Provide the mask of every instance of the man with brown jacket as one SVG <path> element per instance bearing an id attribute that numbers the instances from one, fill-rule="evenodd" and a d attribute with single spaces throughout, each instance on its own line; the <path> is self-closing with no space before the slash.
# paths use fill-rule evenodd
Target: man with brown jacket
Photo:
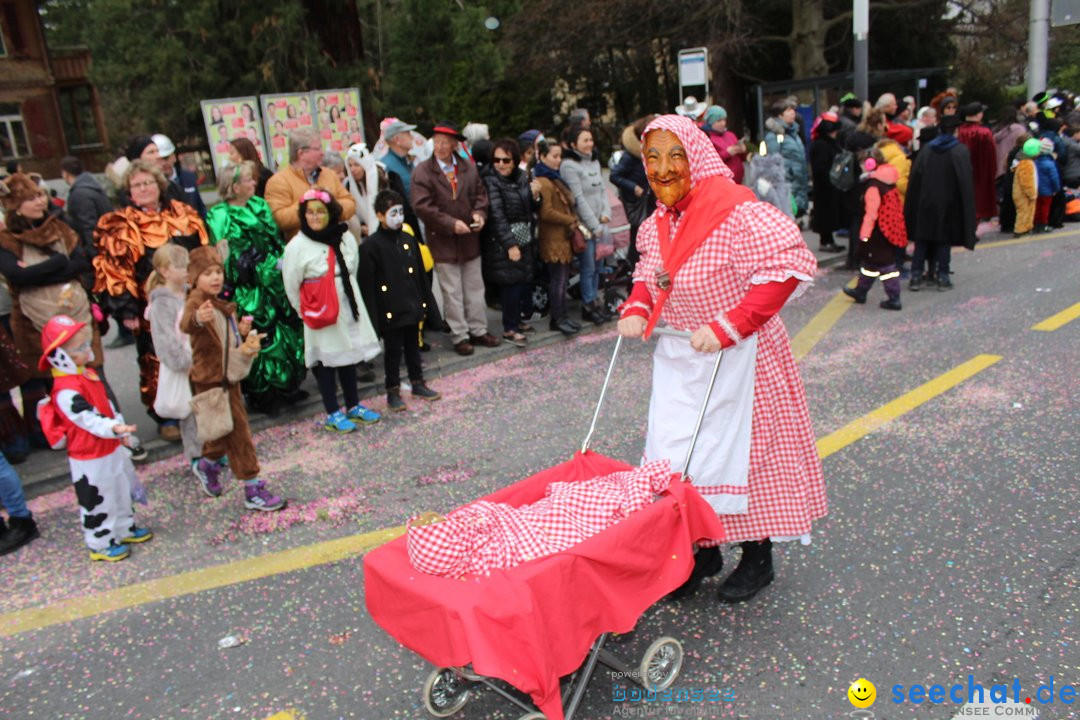
<path id="1" fill-rule="evenodd" d="M 279 168 L 266 184 L 265 198 L 271 209 L 274 221 L 288 240 L 297 234 L 300 228 L 299 205 L 301 196 L 310 188 L 317 185 L 328 191 L 342 207 L 342 221 L 351 218 L 355 212 L 355 203 L 350 192 L 343 186 L 335 171 L 321 166 L 324 154 L 318 133 L 310 128 L 299 128 L 289 132 L 289 153 L 290 163 Z"/>
<path id="2" fill-rule="evenodd" d="M 446 321 L 450 328 L 455 351 L 461 355 L 472 355 L 475 343 L 492 348 L 501 342 L 488 331 L 484 287 L 481 270 L 481 250 L 479 234 L 486 220 L 488 201 L 486 190 L 477 170 L 471 162 L 460 157 L 457 152 L 458 142 L 466 138 L 451 123 L 440 123 L 433 130 L 433 156 L 416 167 L 412 176 L 410 194 L 414 210 L 425 226 L 427 242 L 435 263 L 435 271 L 441 290 Z"/>

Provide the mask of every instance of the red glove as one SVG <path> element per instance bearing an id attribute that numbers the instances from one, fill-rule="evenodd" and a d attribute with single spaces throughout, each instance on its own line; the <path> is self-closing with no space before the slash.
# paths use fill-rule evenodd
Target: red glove
<path id="1" fill-rule="evenodd" d="M 783 282 L 771 282 L 753 285 L 739 305 L 725 314 L 728 321 L 742 340 L 757 331 L 781 309 L 801 281 L 793 276 Z M 735 345 L 735 341 L 718 321 L 713 321 L 708 324 L 720 341 L 722 349 Z"/>

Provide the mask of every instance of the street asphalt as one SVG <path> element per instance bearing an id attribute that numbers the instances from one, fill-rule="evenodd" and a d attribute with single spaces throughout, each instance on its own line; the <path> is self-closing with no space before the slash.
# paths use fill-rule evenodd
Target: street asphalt
<path id="1" fill-rule="evenodd" d="M 623 717 L 837 718 L 852 716 L 847 687 L 861 677 L 877 685 L 877 702 L 862 717 L 951 719 L 962 710 L 955 701 L 894 704 L 894 686 L 969 684 L 1018 686 L 1046 718 L 1076 717 L 1076 705 L 1038 703 L 1041 684 L 1080 686 L 1080 445 L 1079 441 L 1080 319 L 1048 332 L 1031 327 L 1080 303 L 1080 231 L 954 253 L 954 291 L 903 292 L 901 313 L 878 309 L 882 288 L 873 288 L 868 304 L 848 307 L 800 363 L 817 438 L 825 438 L 887 405 L 889 420 L 859 439 L 836 441 L 824 464 L 831 508 L 807 545 L 777 545 L 777 581 L 746 605 L 720 605 L 712 579 L 689 601 L 657 603 L 613 649 L 634 666 L 653 638 L 668 634 L 683 641 L 687 657 L 676 687 L 717 691 L 728 699 L 690 704 L 613 702 L 613 677 L 601 671 L 586 694 L 578 720 Z M 426 718 L 420 689 L 432 667 L 375 626 L 364 605 L 362 555 L 326 562 L 314 552 L 287 569 L 275 558 L 398 525 L 419 511 L 447 511 L 567 458 L 581 445 L 615 340 L 610 328 L 525 351 L 503 349 L 501 359 L 448 370 L 430 383 L 445 396 L 347 436 L 330 436 L 307 416 L 262 430 L 255 440 L 265 479 L 291 502 L 282 514 L 245 513 L 235 484 L 221 499 L 205 498 L 177 457 L 165 458 L 139 470 L 152 500 L 137 515 L 157 536 L 118 565 L 90 564 L 82 547 L 72 490 L 48 491 L 30 502 L 44 537 L 0 562 L 0 658 L 0 718 L 223 718 L 309 720 Z M 650 378 L 649 346 L 631 342 L 617 371 L 593 447 L 602 453 L 635 463 L 642 448 Z M 852 275 L 827 268 L 813 287 L 781 313 L 792 336 L 817 322 Z M 515 720 L 524 712 L 482 689 L 455 718 Z M 940 376 L 985 354 L 981 371 L 952 386 Z M 215 588 L 193 591 L 211 569 L 222 567 Z M 921 387 L 932 389 L 921 400 L 892 402 Z M 131 382 L 133 374 L 109 373 L 113 383 Z M 724 557 L 733 568 L 739 550 L 728 549 Z M 265 575 L 237 583 L 243 572 Z"/>

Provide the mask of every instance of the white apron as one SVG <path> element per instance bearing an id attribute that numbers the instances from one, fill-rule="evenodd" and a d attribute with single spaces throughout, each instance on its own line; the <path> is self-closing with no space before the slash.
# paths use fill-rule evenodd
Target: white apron
<path id="1" fill-rule="evenodd" d="M 748 490 L 757 336 L 753 335 L 737 346 L 725 350 L 694 451 L 689 471 L 693 484 L 718 514 L 744 514 L 748 508 Z M 673 472 L 682 472 L 693 430 L 717 355 L 696 352 L 691 348 L 688 339 L 660 336 L 654 354 L 653 378 L 644 461 L 669 459 Z"/>

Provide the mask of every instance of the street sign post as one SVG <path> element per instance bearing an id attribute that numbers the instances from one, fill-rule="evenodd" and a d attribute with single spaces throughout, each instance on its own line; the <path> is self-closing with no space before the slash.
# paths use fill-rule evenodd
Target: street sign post
<path id="1" fill-rule="evenodd" d="M 707 48 L 700 47 L 680 50 L 678 54 L 679 70 L 679 84 L 680 88 L 679 97 L 680 103 L 688 96 L 692 96 L 703 102 L 709 102 L 709 77 L 708 54 Z"/>

